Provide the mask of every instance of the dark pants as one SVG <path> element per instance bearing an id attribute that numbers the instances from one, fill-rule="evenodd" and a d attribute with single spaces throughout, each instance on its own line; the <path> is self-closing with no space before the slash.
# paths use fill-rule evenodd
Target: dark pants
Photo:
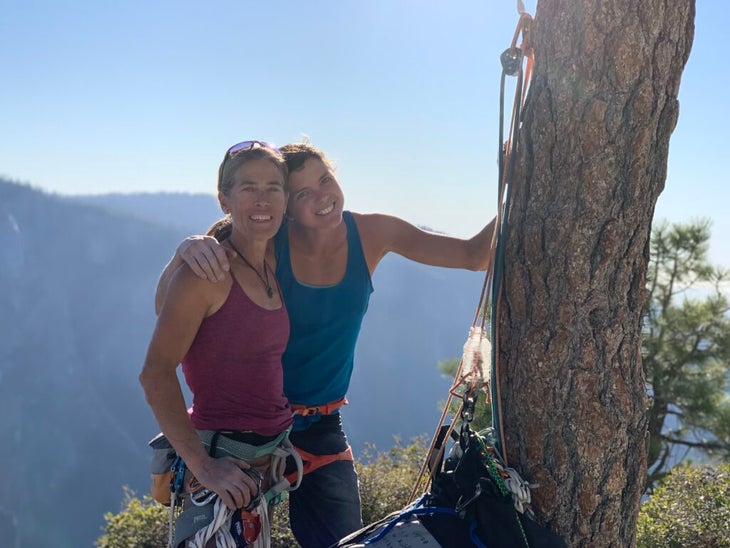
<path id="1" fill-rule="evenodd" d="M 335 461 L 305 475 L 300 487 L 289 494 L 290 520 L 293 533 L 302 548 L 327 548 L 354 531 L 362 527 L 361 507 L 358 486 L 358 479 L 352 461 Z M 320 421 L 311 424 L 306 430 L 291 432 L 290 439 L 294 446 L 313 454 L 320 455 L 337 454 L 347 449 L 348 445 L 347 439 L 343 430 L 339 414 L 322 416 Z"/>

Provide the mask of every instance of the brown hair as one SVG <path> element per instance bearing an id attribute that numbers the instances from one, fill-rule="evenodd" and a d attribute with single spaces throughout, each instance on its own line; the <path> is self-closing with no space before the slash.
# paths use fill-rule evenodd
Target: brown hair
<path id="1" fill-rule="evenodd" d="M 287 144 L 279 148 L 285 164 L 284 167 L 285 181 L 288 177 L 288 173 L 301 169 L 306 161 L 312 158 L 322 161 L 328 168 L 333 169 L 334 167 L 324 152 L 306 142 Z M 225 175 L 230 178 L 235 171 L 245 160 L 264 157 L 264 155 L 248 156 L 256 151 L 269 151 L 269 149 L 262 147 L 247 149 L 237 154 L 227 162 L 224 158 L 220 172 L 221 176 L 225 165 Z M 232 230 L 231 217 L 227 215 L 211 225 L 206 234 L 215 238 L 220 242 L 224 240 L 230 236 Z M 221 179 L 219 175 L 219 191 L 226 192 L 232 187 L 232 180 L 224 191 L 222 187 Z M 235 163 L 235 168 L 228 165 L 234 165 L 234 161 L 243 154 L 247 154 L 243 161 Z M 278 158 L 274 151 L 270 151 L 273 158 Z"/>
<path id="2" fill-rule="evenodd" d="M 288 175 L 289 171 L 283 155 L 270 147 L 259 145 L 254 145 L 250 148 L 244 149 L 229 157 L 228 150 L 219 167 L 217 190 L 226 196 L 234 184 L 233 177 L 237 170 L 248 161 L 260 159 L 269 159 L 278 168 L 284 179 L 284 189 L 288 192 Z M 230 236 L 232 231 L 232 218 L 227 214 L 210 226 L 206 233 L 207 236 L 212 236 L 221 242 Z"/>
<path id="3" fill-rule="evenodd" d="M 301 143 L 287 144 L 279 148 L 285 160 L 289 173 L 296 171 L 302 168 L 305 162 L 311 158 L 317 159 L 323 162 L 328 168 L 333 169 L 333 166 L 323 151 L 316 148 L 307 142 Z"/>
<path id="4" fill-rule="evenodd" d="M 229 157 L 229 153 L 227 152 L 219 168 L 219 172 L 217 190 L 223 194 L 227 194 L 234 184 L 233 177 L 237 170 L 248 161 L 260 159 L 269 159 L 279 170 L 283 177 L 285 186 L 285 190 L 287 190 L 288 168 L 283 155 L 275 150 L 262 146 L 254 146 L 240 151 Z"/>
<path id="5" fill-rule="evenodd" d="M 228 214 L 215 222 L 207 231 L 205 235 L 214 237 L 219 243 L 230 237 L 232 231 L 232 221 L 231 216 Z"/>

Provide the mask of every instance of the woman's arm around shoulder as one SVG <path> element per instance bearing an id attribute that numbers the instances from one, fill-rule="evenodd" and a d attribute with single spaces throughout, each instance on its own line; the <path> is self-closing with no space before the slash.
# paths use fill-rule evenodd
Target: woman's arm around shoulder
<path id="1" fill-rule="evenodd" d="M 462 239 L 423 230 L 397 217 L 383 214 L 353 214 L 357 224 L 367 262 L 372 274 L 381 258 L 391 251 L 420 263 L 435 266 L 475 270 L 486 270 L 491 262 L 491 248 L 495 222 L 494 218 L 477 234 L 469 239 Z"/>
<path id="2" fill-rule="evenodd" d="M 181 242 L 177 248 L 174 255 L 163 271 L 158 282 L 155 298 L 155 312 L 159 314 L 166 295 L 171 278 L 180 265 L 187 264 L 193 272 L 203 280 L 222 281 L 230 268 L 225 248 L 214 238 L 209 236 L 190 236 Z"/>

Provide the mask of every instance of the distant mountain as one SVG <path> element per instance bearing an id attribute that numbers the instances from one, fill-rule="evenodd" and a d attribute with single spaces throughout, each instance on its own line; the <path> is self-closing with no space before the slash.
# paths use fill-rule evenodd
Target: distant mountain
<path id="1" fill-rule="evenodd" d="M 136 380 L 154 324 L 153 297 L 158 276 L 179 241 L 190 233 L 203 232 L 220 214 L 214 196 L 158 194 L 60 197 L 0 179 L 0 347 L 0 466 L 8 472 L 0 497 L 0 546 L 32 548 L 90 546 L 100 533 L 104 511 L 119 511 L 123 484 L 141 493 L 147 493 L 149 452 L 146 443 L 158 430 Z M 431 434 L 440 414 L 438 402 L 445 399 L 451 381 L 440 376 L 435 363 L 460 354 L 483 280 L 482 274 L 425 267 L 395 256 L 385 258 L 374 278 L 375 289 L 356 354 L 356 365 L 349 397 L 351 405 L 343 410 L 343 419 L 356 453 L 369 441 L 383 451 L 391 447 L 395 434 L 407 441 L 417 434 Z"/>
<path id="2" fill-rule="evenodd" d="M 125 214 L 131 217 L 180 230 L 185 234 L 203 234 L 214 222 L 223 216 L 217 198 L 211 194 L 201 194 L 158 192 L 160 193 L 141 193 L 129 194 L 115 193 L 99 195 L 86 195 L 69 197 L 68 200 L 99 206 L 111 212 Z"/>

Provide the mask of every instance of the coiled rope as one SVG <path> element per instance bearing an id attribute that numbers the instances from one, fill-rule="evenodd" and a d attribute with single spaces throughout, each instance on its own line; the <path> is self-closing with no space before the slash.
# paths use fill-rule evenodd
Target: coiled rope
<path id="1" fill-rule="evenodd" d="M 197 532 L 193 538 L 187 541 L 187 548 L 205 548 L 207 543 L 210 539 L 215 538 L 215 548 L 237 548 L 238 545 L 231 531 L 231 521 L 234 511 L 229 509 L 222 501 L 220 497 L 216 497 L 214 508 L 214 518 L 212 522 Z M 270 548 L 270 525 L 268 513 L 268 504 L 263 496 L 254 511 L 260 519 L 260 532 L 254 542 L 246 545 L 252 548 Z"/>

